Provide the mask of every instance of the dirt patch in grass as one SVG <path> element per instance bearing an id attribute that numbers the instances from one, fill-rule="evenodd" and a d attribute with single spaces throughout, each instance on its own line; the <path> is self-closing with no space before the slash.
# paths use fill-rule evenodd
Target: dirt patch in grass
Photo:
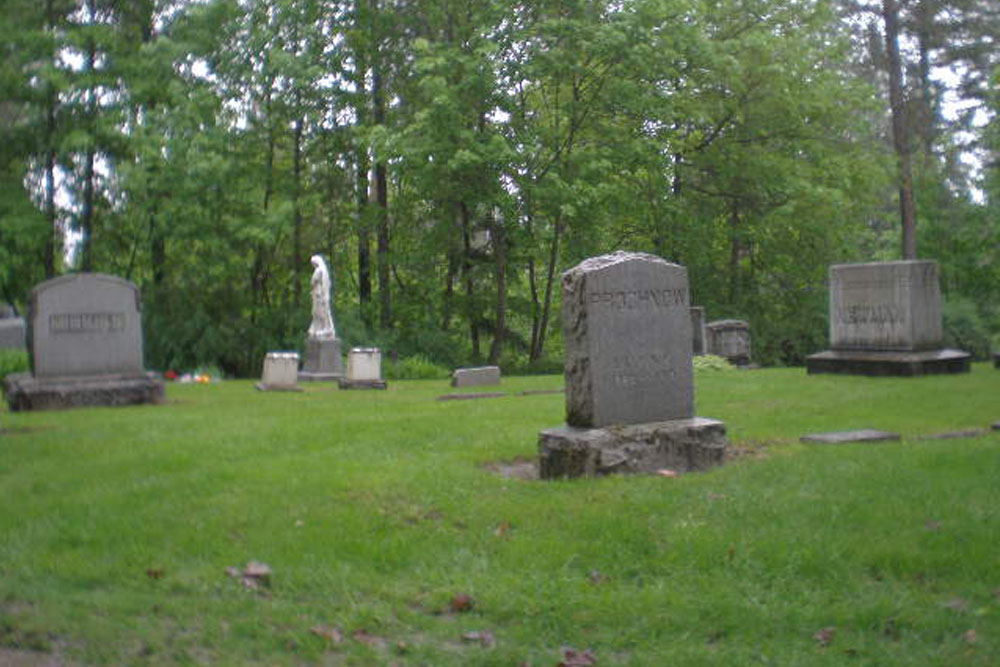
<path id="1" fill-rule="evenodd" d="M 539 480 L 539 465 L 537 459 L 521 456 L 509 461 L 504 461 L 488 462 L 483 464 L 483 468 L 493 473 L 506 478 L 529 480 Z"/>

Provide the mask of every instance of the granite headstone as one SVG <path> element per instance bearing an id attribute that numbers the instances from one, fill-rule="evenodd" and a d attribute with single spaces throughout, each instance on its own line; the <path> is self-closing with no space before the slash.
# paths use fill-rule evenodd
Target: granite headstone
<path id="1" fill-rule="evenodd" d="M 651 472 L 660 468 L 699 469 L 721 462 L 725 449 L 725 426 L 719 421 L 694 417 L 691 316 L 686 268 L 647 253 L 618 252 L 586 260 L 563 274 L 563 325 L 565 346 L 566 426 L 543 431 L 539 436 L 540 470 L 543 478 L 602 474 L 610 472 Z"/>
<path id="2" fill-rule="evenodd" d="M 485 386 L 501 384 L 501 373 L 498 366 L 484 366 L 480 367 L 459 368 L 452 372 L 451 387 Z"/>
<path id="3" fill-rule="evenodd" d="M 35 287 L 31 294 L 28 335 L 32 372 L 8 376 L 4 388 L 11 410 L 51 409 L 91 405 L 118 405 L 162 402 L 164 394 L 163 382 L 159 375 L 144 370 L 140 293 L 135 285 L 120 278 L 104 274 L 82 273 L 54 278 Z"/>
<path id="4" fill-rule="evenodd" d="M 829 270 L 830 350 L 809 356 L 807 362 L 808 373 L 838 373 L 876 375 L 914 375 L 967 372 L 971 355 L 963 351 L 944 349 L 938 267 L 935 261 L 906 261 L 832 265 Z"/>
<path id="5" fill-rule="evenodd" d="M 8 304 L 0 304 L 0 349 L 24 349 L 26 346 L 26 324 L 24 319 L 17 316 L 12 306 Z"/>
<path id="6" fill-rule="evenodd" d="M 381 351 L 377 348 L 354 347 L 349 351 L 347 361 L 347 376 L 338 380 L 339 388 L 344 389 L 387 389 L 387 384 L 382 377 L 381 364 Z"/>
<path id="7" fill-rule="evenodd" d="M 742 320 L 728 319 L 712 322 L 706 325 L 707 348 L 710 354 L 725 358 L 731 363 L 738 366 L 745 366 L 751 363 L 751 340 L 749 323 Z"/>
<path id="8" fill-rule="evenodd" d="M 262 371 L 261 382 L 254 386 L 258 389 L 264 391 L 302 391 L 297 382 L 298 376 L 299 356 L 298 352 L 286 352 L 279 351 L 266 353 Z"/>
<path id="9" fill-rule="evenodd" d="M 690 309 L 692 329 L 692 342 L 693 354 L 696 356 L 707 354 L 705 322 L 705 307 L 693 306 Z"/>

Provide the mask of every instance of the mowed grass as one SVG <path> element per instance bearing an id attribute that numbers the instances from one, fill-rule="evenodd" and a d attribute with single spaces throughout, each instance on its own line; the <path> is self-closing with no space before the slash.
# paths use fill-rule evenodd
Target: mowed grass
<path id="1" fill-rule="evenodd" d="M 546 482 L 501 476 L 487 464 L 536 456 L 537 431 L 563 422 L 563 396 L 518 392 L 561 388 L 562 377 L 504 378 L 505 398 L 440 402 L 434 398 L 451 391 L 444 381 L 394 381 L 387 392 L 342 391 L 318 384 L 301 393 L 257 393 L 250 381 L 168 386 L 168 405 L 0 415 L 0 663 L 44 652 L 59 663 L 161 665 L 524 665 L 557 665 L 565 647 L 591 651 L 598 665 L 993 665 L 1000 656 L 1000 431 L 962 439 L 923 439 L 924 435 L 988 426 L 1000 418 L 1000 372 L 980 363 L 968 375 L 909 379 L 807 376 L 801 368 L 696 375 L 698 415 L 722 419 L 743 456 L 713 471 L 676 478 L 642 477 Z M 829 446 L 798 444 L 805 432 L 879 427 L 903 433 L 902 442 Z M 254 559 L 273 568 L 271 587 L 253 592 L 225 572 Z"/>

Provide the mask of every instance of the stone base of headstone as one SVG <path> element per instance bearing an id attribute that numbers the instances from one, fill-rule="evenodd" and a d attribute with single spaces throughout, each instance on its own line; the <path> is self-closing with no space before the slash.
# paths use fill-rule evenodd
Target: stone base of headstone
<path id="1" fill-rule="evenodd" d="M 704 470 L 723 463 L 727 447 L 724 422 L 712 419 L 695 417 L 688 419 L 590 429 L 566 426 L 544 430 L 539 435 L 540 478 L 547 479 L 589 477 L 618 473 L 652 473 L 665 469 L 681 472 Z"/>
<path id="2" fill-rule="evenodd" d="M 810 434 L 800 437 L 800 442 L 816 444 L 838 444 L 893 441 L 898 441 L 902 437 L 897 433 L 871 429 L 860 429 L 858 430 Z"/>
<path id="3" fill-rule="evenodd" d="M 360 380 L 353 380 L 341 377 L 338 381 L 338 388 L 346 390 L 358 389 L 361 390 L 386 390 L 388 385 L 385 380 L 364 379 Z"/>
<path id="4" fill-rule="evenodd" d="M 878 376 L 915 376 L 937 374 L 952 374 L 969 372 L 971 355 L 965 351 L 947 349 L 922 351 L 892 351 L 830 350 L 808 356 L 806 360 L 806 367 L 809 374 L 827 373 Z"/>
<path id="5" fill-rule="evenodd" d="M 344 375 L 343 360 L 341 354 L 341 341 L 337 339 L 315 339 L 309 338 L 306 343 L 306 350 L 302 368 L 298 374 L 298 381 L 337 381 Z"/>
<path id="6" fill-rule="evenodd" d="M 26 349 L 26 326 L 24 318 L 14 317 L 12 318 L 0 319 L 0 349 Z"/>
<path id="7" fill-rule="evenodd" d="M 11 411 L 47 410 L 99 406 L 119 406 L 139 404 L 162 404 L 165 399 L 164 382 L 158 373 L 149 372 L 141 375 L 111 375 L 37 379 L 30 373 L 9 374 L 4 382 L 4 392 Z"/>

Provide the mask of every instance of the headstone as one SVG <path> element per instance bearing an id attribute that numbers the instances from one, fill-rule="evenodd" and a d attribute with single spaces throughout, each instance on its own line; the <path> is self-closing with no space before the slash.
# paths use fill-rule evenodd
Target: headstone
<path id="1" fill-rule="evenodd" d="M 0 349 L 24 349 L 26 346 L 26 325 L 24 319 L 17 316 L 12 306 L 8 304 L 0 304 Z"/>
<path id="2" fill-rule="evenodd" d="M 381 364 L 381 351 L 377 348 L 369 348 L 355 347 L 349 352 L 347 362 L 347 374 L 345 378 L 341 378 L 338 382 L 341 389 L 387 389 L 387 383 L 382 379 Z"/>
<path id="3" fill-rule="evenodd" d="M 712 322 L 706 325 L 707 346 L 709 354 L 723 357 L 733 364 L 739 366 L 748 366 L 751 361 L 751 345 L 750 326 L 748 322 L 741 320 L 729 319 Z"/>
<path id="4" fill-rule="evenodd" d="M 4 388 L 11 410 L 35 410 L 97 405 L 117 405 L 163 402 L 165 385 L 159 375 L 144 370 L 140 293 L 133 283 L 110 275 L 82 273 L 51 279 L 35 287 L 30 297 L 28 335 L 32 372 L 8 376 Z"/>
<path id="5" fill-rule="evenodd" d="M 265 391 L 302 391 L 297 383 L 298 377 L 299 356 L 298 352 L 268 352 L 265 357 L 262 373 L 261 382 L 255 385 L 257 389 Z"/>
<path id="6" fill-rule="evenodd" d="M 451 387 L 459 387 L 497 385 L 501 383 L 501 376 L 499 367 L 495 366 L 485 366 L 483 367 L 460 368 L 453 371 L 451 382 Z"/>
<path id="7" fill-rule="evenodd" d="M 566 426 L 542 431 L 539 438 L 541 476 L 547 478 L 603 474 L 611 472 L 650 472 L 667 467 L 678 469 L 701 469 L 721 462 L 726 449 L 725 428 L 719 421 L 694 417 L 691 316 L 686 268 L 645 253 L 618 252 L 586 260 L 563 274 L 563 325 L 565 346 Z"/>
<path id="8" fill-rule="evenodd" d="M 806 357 L 808 373 L 832 373 L 910 376 L 927 374 L 968 372 L 971 355 L 964 351 L 944 349 L 938 270 L 936 261 L 909 261 L 832 265 L 829 270 L 830 350 Z"/>
<path id="9" fill-rule="evenodd" d="M 696 356 L 707 354 L 705 323 L 705 307 L 693 306 L 690 309 L 692 329 L 693 354 Z"/>
<path id="10" fill-rule="evenodd" d="M 896 433 L 872 429 L 862 429 L 856 430 L 820 433 L 801 436 L 800 441 L 804 443 L 827 444 L 841 444 L 857 442 L 869 442 L 896 441 L 900 440 L 900 435 Z"/>

